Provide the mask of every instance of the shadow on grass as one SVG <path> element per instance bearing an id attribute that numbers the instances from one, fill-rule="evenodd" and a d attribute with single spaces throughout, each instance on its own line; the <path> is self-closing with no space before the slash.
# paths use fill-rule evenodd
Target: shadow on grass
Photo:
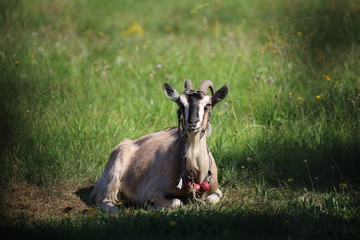
<path id="1" fill-rule="evenodd" d="M 88 187 L 80 188 L 75 192 L 76 196 L 78 196 L 82 202 L 86 204 L 88 207 L 92 207 L 94 206 L 94 202 L 90 199 L 90 195 L 94 187 L 95 186 L 90 186 Z"/>
<path id="2" fill-rule="evenodd" d="M 329 133 L 322 137 L 321 143 L 315 143 L 311 136 L 298 139 L 299 142 L 295 142 L 292 138 L 285 137 L 284 141 L 278 141 L 268 142 L 266 137 L 254 140 L 254 146 L 231 150 L 224 153 L 215 153 L 220 173 L 219 174 L 222 182 L 236 183 L 245 179 L 256 179 L 260 178 L 272 186 L 278 187 L 281 182 L 287 182 L 290 178 L 293 185 L 297 185 L 319 191 L 333 190 L 335 188 L 339 189 L 343 183 L 357 191 L 360 185 L 360 178 L 359 174 L 360 168 L 360 144 L 359 139 L 353 138 L 342 138 Z M 278 137 L 279 132 L 272 135 L 274 139 Z"/>
<path id="3" fill-rule="evenodd" d="M 312 65 L 319 67 L 326 66 L 330 69 L 343 64 L 344 56 L 351 54 L 353 44 L 360 44 L 360 14 L 360 10 L 358 1 L 342 0 L 334 0 L 332 1 L 320 0 L 305 4 L 300 1 L 288 4 L 288 8 L 284 8 L 276 14 L 285 19 L 283 26 L 291 34 L 297 35 L 297 40 L 303 51 L 307 53 L 302 58 L 304 64 L 308 67 Z M 315 71 L 320 71 L 317 67 Z"/>
<path id="4" fill-rule="evenodd" d="M 345 220 L 336 216 L 324 215 L 315 215 L 312 213 L 302 213 L 298 215 L 291 215 L 286 213 L 274 215 L 263 215 L 259 213 L 245 212 L 239 209 L 221 209 L 216 211 L 201 210 L 190 211 L 180 210 L 167 213 L 155 211 L 138 212 L 134 214 L 130 214 L 125 211 L 116 216 L 98 215 L 89 216 L 74 220 L 51 221 L 39 223 L 31 226 L 14 226 L 1 230 L 13 238 L 26 236 L 29 239 L 35 238 L 38 239 L 101 239 L 107 238 L 114 239 L 203 239 L 210 237 L 213 239 L 237 239 L 241 238 L 266 239 L 355 239 L 359 233 L 356 220 Z"/>
<path id="5" fill-rule="evenodd" d="M 360 8 L 352 1 L 344 1 L 336 0 L 324 7 L 316 10 L 312 16 L 307 18 L 307 21 L 301 23 L 297 22 L 297 26 L 300 26 L 305 29 L 309 33 L 313 33 L 318 36 L 309 40 L 309 44 L 313 50 L 320 48 L 325 51 L 328 46 L 335 48 L 339 46 L 351 46 L 352 43 L 360 43 L 360 30 L 358 27 L 360 23 L 359 18 Z M 297 12 L 297 16 L 306 16 L 304 11 Z"/>
<path id="6" fill-rule="evenodd" d="M 125 204 L 117 215 L 108 215 L 98 211 L 90 212 L 80 215 L 74 219 L 55 220 L 40 222 L 30 226 L 15 225 L 7 229 L 3 229 L 5 233 L 18 237 L 26 236 L 30 238 L 43 239 L 76 239 L 80 238 L 95 239 L 113 238 L 124 239 L 202 239 L 208 238 L 217 239 L 237 239 L 241 238 L 262 239 L 355 239 L 360 232 L 358 228 L 359 220 L 356 216 L 343 217 L 335 213 L 317 212 L 310 208 L 302 208 L 278 210 L 271 214 L 263 212 L 255 208 L 251 209 L 244 207 L 231 207 L 221 206 L 214 208 L 206 206 L 201 208 L 191 207 L 168 212 L 147 210 L 131 205 Z M 89 199 L 93 186 L 78 189 L 75 194 L 88 206 L 93 207 L 93 203 Z"/>
<path id="7" fill-rule="evenodd" d="M 74 194 L 79 197 L 80 200 L 90 208 L 92 208 L 96 207 L 96 204 L 94 200 L 90 198 L 90 195 L 94 187 L 95 186 L 88 186 L 90 187 L 86 187 L 78 189 Z M 121 207 L 137 209 L 145 209 L 145 207 L 143 205 L 139 205 L 129 202 L 125 200 L 121 200 L 122 202 L 122 203 Z M 89 210 L 87 210 L 83 212 L 85 213 Z"/>

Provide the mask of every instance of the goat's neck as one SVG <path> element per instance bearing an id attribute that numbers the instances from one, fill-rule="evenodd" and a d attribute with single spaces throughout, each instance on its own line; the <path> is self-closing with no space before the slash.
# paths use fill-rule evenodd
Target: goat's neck
<path id="1" fill-rule="evenodd" d="M 194 171 L 198 174 L 195 179 L 194 178 L 195 182 L 202 182 L 206 178 L 209 168 L 209 156 L 207 150 L 206 137 L 206 133 L 204 137 L 200 130 L 198 133 L 190 134 L 188 136 L 188 140 L 185 146 L 184 153 L 185 158 L 186 156 L 186 171 Z"/>

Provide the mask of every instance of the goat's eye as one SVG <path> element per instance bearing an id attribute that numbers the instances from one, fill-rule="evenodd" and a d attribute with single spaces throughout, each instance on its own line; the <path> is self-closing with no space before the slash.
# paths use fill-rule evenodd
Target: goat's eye
<path id="1" fill-rule="evenodd" d="M 207 104 L 205 107 L 205 109 L 210 109 L 211 108 L 211 104 Z"/>

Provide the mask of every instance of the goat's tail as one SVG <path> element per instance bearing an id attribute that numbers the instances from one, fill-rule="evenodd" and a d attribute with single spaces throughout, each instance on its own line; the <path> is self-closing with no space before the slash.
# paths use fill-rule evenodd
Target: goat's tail
<path id="1" fill-rule="evenodd" d="M 116 204 L 118 201 L 118 196 L 120 188 L 120 173 L 121 157 L 120 144 L 112 153 L 103 173 L 101 177 L 97 182 L 94 187 L 90 195 L 90 199 L 95 201 L 98 206 L 103 210 L 107 212 L 116 212 L 119 210 Z"/>

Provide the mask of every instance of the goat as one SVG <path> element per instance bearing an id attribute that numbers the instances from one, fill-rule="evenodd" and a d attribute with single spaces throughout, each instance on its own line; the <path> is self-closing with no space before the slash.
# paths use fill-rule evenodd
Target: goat
<path id="1" fill-rule="evenodd" d="M 123 140 L 113 151 L 102 175 L 95 185 L 90 196 L 103 211 L 110 212 L 119 212 L 117 203 L 120 199 L 129 201 L 136 204 L 152 204 L 159 208 L 167 208 L 172 209 L 182 206 L 182 201 L 190 199 L 212 203 L 217 203 L 223 195 L 218 187 L 217 170 L 215 161 L 206 143 L 206 137 L 211 134 L 210 117 L 212 108 L 227 96 L 228 88 L 224 86 L 214 93 L 214 88 L 211 80 L 205 80 L 198 90 L 193 90 L 191 80 L 185 80 L 185 91 L 181 95 L 167 83 L 162 86 L 167 97 L 178 104 L 178 127 L 167 129 L 146 135 L 134 141 L 127 139 Z M 206 94 L 209 88 L 212 95 Z"/>

